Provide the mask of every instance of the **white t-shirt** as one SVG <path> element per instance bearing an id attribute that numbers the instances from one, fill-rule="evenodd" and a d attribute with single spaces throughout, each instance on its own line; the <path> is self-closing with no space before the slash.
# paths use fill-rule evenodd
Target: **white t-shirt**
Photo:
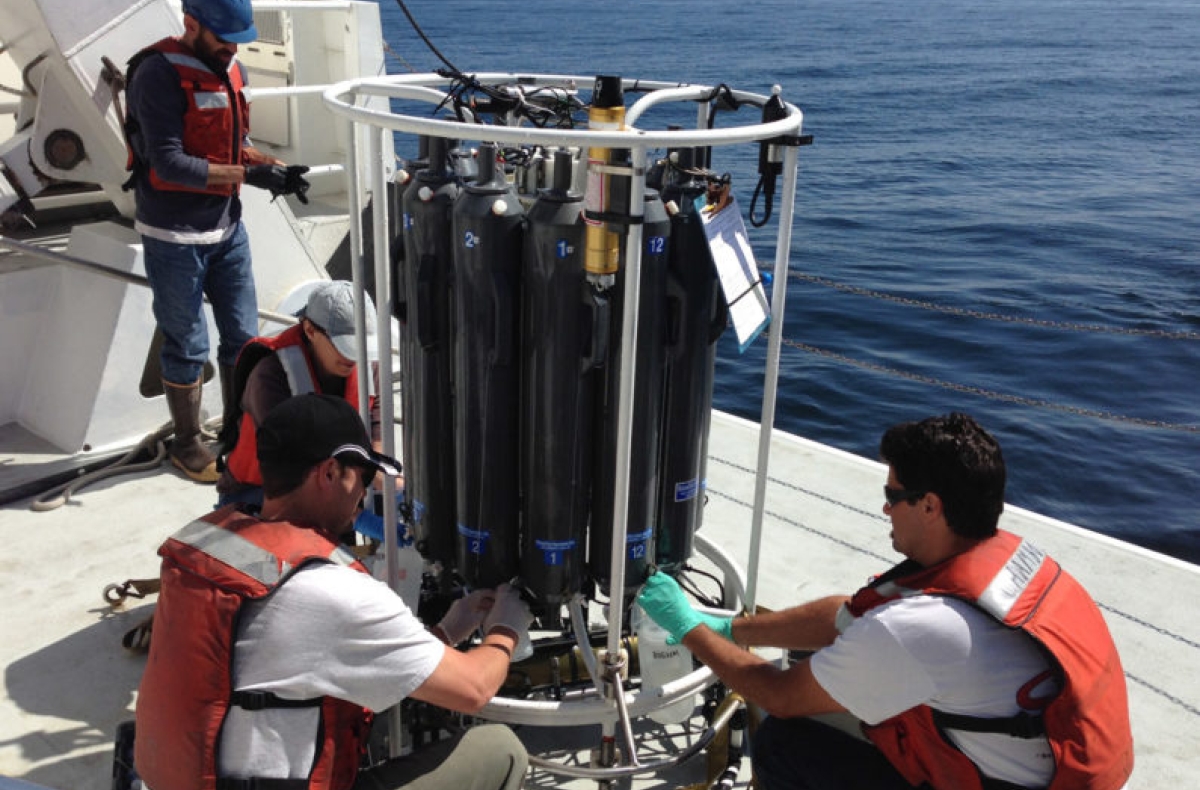
<path id="1" fill-rule="evenodd" d="M 812 655 L 811 666 L 816 681 L 837 701 L 865 723 L 875 724 L 921 704 L 952 713 L 984 717 L 1001 717 L 1019 714 L 1018 692 L 1051 666 L 1029 636 L 999 625 L 991 617 L 963 601 L 947 597 L 920 595 L 889 602 L 856 619 L 830 646 Z M 988 776 L 1031 787 L 1045 787 L 1053 776 L 1053 757 L 1046 738 L 1021 739 L 1002 734 L 950 732 L 952 741 Z M 1053 680 L 1024 690 L 1036 698 L 1047 698 L 1057 689 Z"/>
<path id="2" fill-rule="evenodd" d="M 235 647 L 233 679 L 235 689 L 271 691 L 288 700 L 331 695 L 377 712 L 392 707 L 424 683 L 442 659 L 446 646 L 427 630 L 397 595 L 381 582 L 347 567 L 318 563 L 299 572 L 265 600 L 245 605 Z M 221 775 L 237 777 L 306 778 L 314 760 L 320 708 L 247 710 L 232 706 L 222 731 L 218 770 Z"/>

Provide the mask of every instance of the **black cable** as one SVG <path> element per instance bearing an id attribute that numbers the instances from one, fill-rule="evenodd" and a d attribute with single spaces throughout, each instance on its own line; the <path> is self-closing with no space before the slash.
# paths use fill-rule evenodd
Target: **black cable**
<path id="1" fill-rule="evenodd" d="M 397 0 L 397 3 L 416 33 L 436 57 L 450 69 L 458 73 L 458 70 L 436 47 L 429 39 L 420 27 L 408 9 L 403 0 Z"/>
<path id="2" fill-rule="evenodd" d="M 684 564 L 682 570 L 687 573 L 694 573 L 707 578 L 715 582 L 718 588 L 718 596 L 714 599 L 705 595 L 690 581 L 681 574 L 679 578 L 680 586 L 686 589 L 704 605 L 713 608 L 722 608 L 724 604 L 724 586 L 719 578 L 714 574 L 697 568 L 689 564 Z"/>
<path id="3" fill-rule="evenodd" d="M 773 191 L 774 179 L 765 174 L 760 176 L 752 196 L 748 211 L 750 224 L 756 228 L 761 227 L 767 223 L 772 215 L 773 207 Z M 760 196 L 764 191 L 764 186 L 770 184 L 772 188 L 767 196 L 764 215 L 760 218 L 756 218 L 755 215 L 757 203 Z"/>
<path id="4" fill-rule="evenodd" d="M 734 96 L 730 87 L 724 83 L 715 86 L 709 95 L 700 100 L 710 104 L 710 110 L 708 120 L 708 128 L 713 129 L 716 115 L 718 111 L 725 111 L 736 112 L 744 104 Z"/>
<path id="5" fill-rule="evenodd" d="M 470 109 L 472 116 L 477 123 L 481 123 L 480 114 L 490 114 L 498 120 L 511 113 L 526 119 L 535 126 L 543 128 L 552 125 L 558 128 L 574 128 L 576 124 L 573 113 L 587 107 L 573 97 L 554 102 L 555 106 L 547 107 L 526 100 L 541 91 L 536 91 L 528 96 L 519 91 L 515 95 L 480 84 L 473 76 L 466 75 L 441 53 L 421 28 L 403 0 L 396 1 L 412 28 L 428 48 L 447 68 L 436 71 L 439 75 L 452 80 L 452 84 L 447 93 L 450 98 L 433 109 L 435 114 L 452 102 L 456 119 L 464 123 L 467 119 L 463 109 Z M 479 101 L 476 94 L 486 96 L 486 102 Z M 633 91 L 643 90 L 635 83 Z"/>

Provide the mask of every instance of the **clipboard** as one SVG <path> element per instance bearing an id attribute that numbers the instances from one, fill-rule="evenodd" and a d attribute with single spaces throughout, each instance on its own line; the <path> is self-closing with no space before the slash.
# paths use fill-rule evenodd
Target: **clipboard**
<path id="1" fill-rule="evenodd" d="M 770 308 L 741 214 L 734 197 L 726 191 L 717 203 L 709 204 L 705 194 L 695 198 L 694 204 L 701 221 L 723 293 L 728 306 L 730 320 L 735 330 L 740 354 L 744 352 L 770 322 Z"/>

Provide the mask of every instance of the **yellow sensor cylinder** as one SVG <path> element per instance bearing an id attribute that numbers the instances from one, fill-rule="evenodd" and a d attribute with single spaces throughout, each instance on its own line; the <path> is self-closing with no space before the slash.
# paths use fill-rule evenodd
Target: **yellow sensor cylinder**
<path id="1" fill-rule="evenodd" d="M 612 177 L 609 171 L 611 149 L 604 147 L 589 147 L 588 152 L 588 175 L 584 201 L 586 230 L 585 269 L 592 276 L 614 275 L 619 270 L 620 238 L 601 217 L 609 211 L 612 201 Z M 589 129 L 615 131 L 624 129 L 625 111 L 621 78 L 616 76 L 598 76 L 596 81 L 588 119 Z"/>

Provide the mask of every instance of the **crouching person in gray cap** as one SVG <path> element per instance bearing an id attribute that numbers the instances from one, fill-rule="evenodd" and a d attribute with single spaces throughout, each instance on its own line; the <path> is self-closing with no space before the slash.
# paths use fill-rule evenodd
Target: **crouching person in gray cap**
<path id="1" fill-rule="evenodd" d="M 285 401 L 267 415 L 257 433 L 257 452 L 263 479 L 264 503 L 256 516 L 246 504 L 223 507 L 189 525 L 162 544 L 162 585 L 153 640 L 138 696 L 134 761 L 141 780 L 156 790 L 263 788 L 267 790 L 392 790 L 396 788 L 452 788 L 456 790 L 513 790 L 521 786 L 528 759 L 523 746 L 505 725 L 484 725 L 368 769 L 359 769 L 372 715 L 411 697 L 458 712 L 476 712 L 501 688 L 513 651 L 532 619 L 528 608 L 508 585 L 459 599 L 436 628 L 428 631 L 393 591 L 371 577 L 340 543 L 350 529 L 366 488 L 376 473 L 399 475 L 398 464 L 374 450 L 356 411 L 342 398 L 308 393 Z M 451 646 L 479 628 L 485 634 L 481 644 L 464 652 Z"/>
<path id="2" fill-rule="evenodd" d="M 353 287 L 349 281 L 329 281 L 316 286 L 309 295 L 305 308 L 299 313 L 299 323 L 274 336 L 253 338 L 243 347 L 229 381 L 231 388 L 224 400 L 228 404 L 220 439 L 222 450 L 222 474 L 217 483 L 218 507 L 234 502 L 262 503 L 262 481 L 255 444 L 256 430 L 271 409 L 288 398 L 310 392 L 324 393 L 342 397 L 357 410 L 359 398 Z M 364 306 L 369 358 L 374 361 L 376 312 L 368 294 Z M 379 450 L 380 425 L 378 397 L 369 396 L 373 446 Z M 368 377 L 368 391 L 374 393 L 376 376 Z"/>

